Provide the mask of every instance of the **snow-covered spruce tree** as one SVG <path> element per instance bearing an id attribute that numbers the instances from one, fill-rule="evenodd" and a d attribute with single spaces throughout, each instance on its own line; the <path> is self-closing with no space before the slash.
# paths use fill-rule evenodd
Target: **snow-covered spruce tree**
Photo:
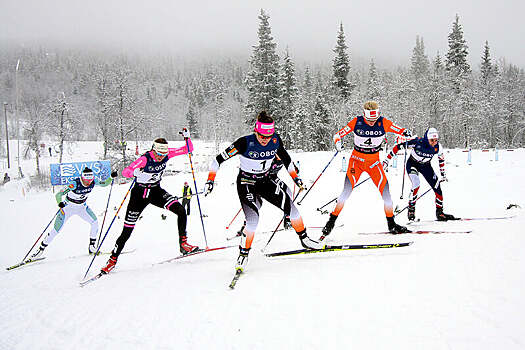
<path id="1" fill-rule="evenodd" d="M 308 141 L 314 136 L 311 131 L 311 126 L 313 123 L 313 107 L 312 103 L 313 97 L 313 82 L 309 67 L 306 67 L 304 74 L 304 79 L 301 88 L 297 97 L 297 103 L 294 112 L 294 116 L 293 118 L 294 122 L 291 126 L 290 132 L 293 136 L 291 145 L 286 147 L 300 149 L 307 151 Z"/>
<path id="2" fill-rule="evenodd" d="M 298 90 L 296 83 L 295 69 L 294 64 L 290 56 L 288 48 L 287 48 L 284 55 L 281 75 L 280 80 L 281 94 L 279 110 L 277 112 L 280 122 L 277 126 L 281 137 L 286 146 L 291 145 L 291 139 L 293 135 L 291 132 L 293 124 L 295 123 L 294 112 L 295 105 L 297 100 Z"/>
<path id="3" fill-rule="evenodd" d="M 332 65 L 332 83 L 340 97 L 344 100 L 347 100 L 351 92 L 351 85 L 348 79 L 348 75 L 350 71 L 350 67 L 349 56 L 347 52 L 348 46 L 346 45 L 346 41 L 342 22 L 338 32 L 336 46 L 333 51 L 335 54 Z"/>
<path id="4" fill-rule="evenodd" d="M 525 140 L 525 94 L 522 92 L 525 91 L 525 74 L 524 70 L 512 64 L 507 64 L 503 59 L 500 64 L 501 76 L 501 81 L 498 85 L 499 91 L 499 95 L 498 102 L 501 106 L 501 110 L 499 122 L 502 126 L 502 137 L 504 145 L 515 147 L 523 144 Z"/>
<path id="5" fill-rule="evenodd" d="M 429 60 L 425 52 L 425 48 L 423 39 L 416 35 L 416 44 L 412 51 L 411 64 L 411 72 L 414 77 L 417 81 L 426 79 L 428 75 L 429 71 L 429 64 L 430 66 Z"/>
<path id="6" fill-rule="evenodd" d="M 317 90 L 314 107 L 313 120 L 312 130 L 312 134 L 316 136 L 310 140 L 311 144 L 310 150 L 315 151 L 326 151 L 332 149 L 332 122 L 328 108 L 328 104 L 326 100 L 326 94 L 321 90 Z"/>
<path id="7" fill-rule="evenodd" d="M 381 88 L 379 78 L 376 67 L 373 60 L 372 58 L 369 66 L 369 70 L 368 79 L 366 87 L 366 100 L 372 100 L 378 101 L 381 97 Z"/>
<path id="8" fill-rule="evenodd" d="M 459 17 L 457 14 L 450 33 L 448 36 L 448 51 L 446 55 L 445 66 L 447 73 L 450 86 L 456 95 L 451 97 L 451 104 L 448 109 L 453 112 L 456 122 L 460 124 L 459 128 L 453 129 L 458 132 L 455 136 L 455 141 L 457 145 L 463 144 L 465 148 L 469 146 L 469 129 L 471 126 L 472 108 L 471 101 L 467 99 L 471 96 L 471 92 L 464 91 L 469 87 L 473 86 L 471 79 L 471 71 L 470 66 L 467 61 L 468 51 L 468 47 L 463 36 L 463 31 L 462 27 L 459 23 Z"/>
<path id="9" fill-rule="evenodd" d="M 445 80 L 445 68 L 439 52 L 438 52 L 432 63 L 432 70 L 430 78 L 428 99 L 429 107 L 429 126 L 434 126 L 440 133 L 442 139 L 446 142 L 447 128 L 445 121 L 446 109 L 448 97 L 447 94 L 447 88 Z"/>
<path id="10" fill-rule="evenodd" d="M 452 30 L 448 36 L 448 46 L 449 48 L 446 57 L 445 66 L 447 71 L 451 71 L 455 76 L 465 75 L 470 73 L 470 66 L 467 61 L 468 51 L 468 47 L 465 40 L 463 36 L 463 31 L 462 27 L 459 23 L 459 17 L 457 14 L 455 20 L 452 26 Z"/>
<path id="11" fill-rule="evenodd" d="M 497 69 L 493 66 L 490 55 L 490 48 L 487 40 L 486 41 L 481 59 L 480 72 L 478 84 L 478 95 L 476 99 L 479 104 L 479 122 L 476 126 L 476 130 L 480 130 L 479 134 L 483 142 L 481 146 L 488 147 L 496 147 L 496 127 L 499 123 L 496 121 L 501 117 L 498 112 L 499 107 L 497 103 L 497 91 L 495 86 L 496 82 Z"/>
<path id="12" fill-rule="evenodd" d="M 412 51 L 410 71 L 410 84 L 408 85 L 410 89 L 411 101 L 409 113 L 409 120 L 406 122 L 414 123 L 412 127 L 413 131 L 420 134 L 430 126 L 435 126 L 430 124 L 429 101 L 429 60 L 425 52 L 424 40 L 418 36 L 416 38 L 416 44 Z"/>
<path id="13" fill-rule="evenodd" d="M 260 24 L 258 30 L 258 43 L 254 48 L 250 61 L 250 68 L 245 81 L 248 92 L 247 103 L 245 107 L 245 120 L 248 125 L 253 125 L 257 114 L 262 110 L 266 110 L 268 114 L 275 117 L 278 126 L 280 121 L 275 113 L 279 107 L 281 90 L 279 84 L 279 57 L 276 53 L 276 46 L 271 35 L 271 29 L 269 23 L 269 17 L 262 9 L 259 16 Z"/>

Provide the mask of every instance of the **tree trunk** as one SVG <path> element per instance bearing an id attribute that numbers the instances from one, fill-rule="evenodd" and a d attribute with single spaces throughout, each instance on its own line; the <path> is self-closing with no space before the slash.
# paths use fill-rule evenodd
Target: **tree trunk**
<path id="1" fill-rule="evenodd" d="M 38 144 L 35 147 L 36 161 L 36 165 L 37 175 L 39 176 L 41 175 L 39 165 L 40 152 Z"/>
<path id="2" fill-rule="evenodd" d="M 65 106 L 65 102 L 62 107 L 63 107 L 61 112 L 60 119 L 60 127 L 59 136 L 60 148 L 59 163 L 62 163 L 63 157 L 64 141 L 65 137 L 64 126 L 64 120 Z"/>

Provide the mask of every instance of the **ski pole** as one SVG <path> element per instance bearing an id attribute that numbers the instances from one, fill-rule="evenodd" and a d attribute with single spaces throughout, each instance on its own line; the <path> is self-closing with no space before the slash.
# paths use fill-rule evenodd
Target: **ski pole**
<path id="1" fill-rule="evenodd" d="M 297 204 L 300 205 L 305 198 L 311 190 L 322 175 L 339 152 L 337 150 L 328 163 L 311 186 L 310 187 L 303 197 Z"/>
<path id="2" fill-rule="evenodd" d="M 325 204 L 318 208 L 317 207 L 317 211 L 321 211 L 321 209 L 322 209 L 331 203 L 337 200 L 338 198 L 339 197 L 335 197 L 335 198 L 331 200 Z"/>
<path id="3" fill-rule="evenodd" d="M 192 197 L 200 194 L 204 194 L 205 192 L 203 191 L 201 192 L 193 193 L 185 196 L 175 197 L 178 199 L 182 199 L 189 196 Z"/>
<path id="4" fill-rule="evenodd" d="M 421 195 L 417 197 L 414 201 L 414 203 L 416 202 L 426 194 L 430 191 L 438 187 L 441 181 L 438 181 L 435 186 L 430 188 Z M 409 205 L 407 205 L 401 210 L 397 211 L 394 215 L 394 217 L 401 213 L 409 207 Z"/>
<path id="5" fill-rule="evenodd" d="M 97 248 L 97 250 L 94 255 L 87 269 L 83 278 L 85 279 L 95 259 L 98 255 L 101 247 L 109 232 L 114 222 L 128 195 L 136 181 L 135 177 L 131 184 L 122 201 L 111 222 L 105 234 Z"/>
<path id="6" fill-rule="evenodd" d="M 106 207 L 104 215 L 103 220 L 99 234 L 97 242 L 98 242 L 96 246 L 98 247 L 100 243 L 100 241 L 101 235 L 103 230 L 106 217 L 110 200 L 112 191 L 112 188 L 114 183 L 114 179 L 112 179 L 109 193 Z"/>
<path id="7" fill-rule="evenodd" d="M 406 140 L 405 143 L 405 150 L 404 155 L 403 170 L 402 187 L 401 192 L 400 199 L 403 199 L 404 186 L 406 169 L 406 158 L 408 150 L 407 145 L 408 140 Z"/>
<path id="8" fill-rule="evenodd" d="M 198 206 L 199 209 L 201 222 L 203 230 L 204 240 L 205 238 L 206 249 L 209 249 L 206 236 L 205 229 L 202 212 L 200 204 L 199 193 L 197 187 L 197 185 L 193 166 L 192 161 L 192 153 L 190 152 L 188 138 L 185 138 L 188 153 L 190 165 L 194 183 Z M 182 136 L 182 132 L 178 132 L 181 134 Z"/>
<path id="9" fill-rule="evenodd" d="M 279 227 L 283 221 L 284 219 L 284 215 L 279 222 L 278 224 L 273 231 L 271 236 L 266 244 L 261 250 L 262 251 L 264 251 L 269 244 L 270 242 L 273 238 Z M 297 196 L 293 199 L 292 203 L 294 203 L 296 199 L 297 199 L 299 195 L 302 190 L 302 188 L 299 188 L 299 190 Z"/>
<path id="10" fill-rule="evenodd" d="M 229 229 L 230 226 L 234 221 L 241 211 L 242 209 L 241 207 L 239 210 L 230 222 L 226 227 L 226 229 Z"/>
<path id="11" fill-rule="evenodd" d="M 336 197 L 317 209 L 317 211 L 320 211 L 325 212 L 320 209 L 322 209 L 331 203 L 337 200 L 339 198 L 337 197 Z M 365 182 L 371 179 L 369 176 L 368 178 L 362 181 L 354 186 L 354 190 L 356 188 Z"/>
<path id="12" fill-rule="evenodd" d="M 38 242 L 47 229 L 53 221 L 59 212 L 60 212 L 61 208 L 59 209 L 58 209 L 56 213 L 55 213 L 50 221 L 39 236 L 33 245 L 21 261 L 21 262 L 25 261 L 25 260 L 30 253 Z"/>

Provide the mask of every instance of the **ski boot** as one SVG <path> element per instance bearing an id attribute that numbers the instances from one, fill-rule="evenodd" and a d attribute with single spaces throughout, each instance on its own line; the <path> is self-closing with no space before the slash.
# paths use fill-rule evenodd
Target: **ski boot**
<path id="1" fill-rule="evenodd" d="M 408 208 L 408 212 L 407 216 L 409 221 L 415 221 L 415 205 L 411 205 L 409 204 Z"/>
<path id="2" fill-rule="evenodd" d="M 287 230 L 292 228 L 292 226 L 290 218 L 287 216 L 285 216 L 284 219 L 284 229 Z"/>
<path id="3" fill-rule="evenodd" d="M 447 214 L 443 212 L 443 208 L 436 208 L 436 217 L 438 221 L 439 221 L 458 220 L 459 219 L 450 214 Z"/>
<path id="4" fill-rule="evenodd" d="M 36 259 L 42 256 L 44 251 L 47 246 L 42 242 L 38 250 L 33 254 L 30 257 L 31 261 L 33 259 Z"/>
<path id="5" fill-rule="evenodd" d="M 239 271 L 244 272 L 244 270 L 247 264 L 248 258 L 248 256 L 250 248 L 242 248 L 240 245 L 239 248 L 239 255 L 235 267 L 236 271 Z"/>
<path id="6" fill-rule="evenodd" d="M 90 255 L 95 254 L 97 250 L 96 245 L 96 239 L 90 238 L 90 244 L 89 242 L 88 252 Z"/>
<path id="7" fill-rule="evenodd" d="M 320 243 L 320 242 L 313 240 L 307 236 L 306 230 L 302 230 L 304 231 L 298 232 L 298 233 L 301 243 L 302 246 L 306 249 L 321 249 L 325 246 Z"/>
<path id="8" fill-rule="evenodd" d="M 387 217 L 388 229 L 390 233 L 395 234 L 410 233 L 411 231 L 404 226 L 400 225 L 396 223 L 395 222 L 393 217 Z"/>
<path id="9" fill-rule="evenodd" d="M 329 219 L 322 230 L 322 234 L 320 238 L 321 241 L 327 236 L 330 234 L 334 227 L 337 216 L 330 214 L 330 218 Z"/>
<path id="10" fill-rule="evenodd" d="M 188 243 L 187 242 L 187 237 L 186 235 L 182 235 L 179 239 L 180 247 L 180 252 L 184 255 L 195 252 L 199 250 L 199 248 L 198 246 L 194 246 Z"/>
<path id="11" fill-rule="evenodd" d="M 101 269 L 101 273 L 103 274 L 107 274 L 111 271 L 113 270 L 116 265 L 117 261 L 117 256 L 115 256 L 112 254 L 108 260 L 107 263 L 107 265 Z"/>

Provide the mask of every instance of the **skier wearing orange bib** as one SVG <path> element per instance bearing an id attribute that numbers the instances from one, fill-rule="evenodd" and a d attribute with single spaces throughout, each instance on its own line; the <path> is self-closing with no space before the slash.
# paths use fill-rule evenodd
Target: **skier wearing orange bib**
<path id="1" fill-rule="evenodd" d="M 393 233 L 399 233 L 410 232 L 406 227 L 399 225 L 394 221 L 393 214 L 393 205 L 389 189 L 388 181 L 379 156 L 380 147 L 384 139 L 387 132 L 391 132 L 401 135 L 410 136 L 410 131 L 404 128 L 398 127 L 390 120 L 380 116 L 377 102 L 373 101 L 367 101 L 363 107 L 363 116 L 358 116 L 352 119 L 347 125 L 334 135 L 334 140 L 335 146 L 338 151 L 342 151 L 342 137 L 354 132 L 354 148 L 350 157 L 344 183 L 344 188 L 337 201 L 336 207 L 330 215 L 328 222 L 324 226 L 322 239 L 332 231 L 336 220 L 362 173 L 366 172 L 370 177 L 381 193 L 384 203 L 384 207 L 389 231 Z"/>

